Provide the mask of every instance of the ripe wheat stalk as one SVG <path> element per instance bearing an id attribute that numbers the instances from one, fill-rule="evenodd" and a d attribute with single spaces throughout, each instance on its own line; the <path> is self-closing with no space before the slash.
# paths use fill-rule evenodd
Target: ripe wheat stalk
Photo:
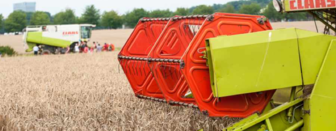
<path id="1" fill-rule="evenodd" d="M 97 130 L 127 131 L 130 130 L 141 131 L 154 130 L 185 131 L 202 129 L 207 130 L 220 130 L 229 124 L 239 119 L 227 118 L 211 118 L 204 115 L 197 110 L 186 107 L 173 106 L 163 103 L 147 100 L 139 99 L 135 97 L 127 80 L 123 73 L 119 73 L 118 69 L 117 52 L 112 53 L 84 54 L 54 55 L 48 56 L 26 57 L 0 58 L 0 130 L 10 131 L 15 130 Z"/>

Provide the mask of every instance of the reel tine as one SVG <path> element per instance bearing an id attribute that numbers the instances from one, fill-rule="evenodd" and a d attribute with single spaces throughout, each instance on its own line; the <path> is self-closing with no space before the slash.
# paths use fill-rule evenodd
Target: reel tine
<path id="1" fill-rule="evenodd" d="M 200 23 L 201 19 L 200 18 L 198 19 L 197 32 L 199 31 L 201 26 L 201 21 Z"/>
<path id="2" fill-rule="evenodd" d="M 156 66 L 155 68 L 154 63 L 151 68 L 152 70 L 151 69 L 152 75 L 154 78 L 155 80 L 156 78 L 154 75 Z"/>
<path id="3" fill-rule="evenodd" d="M 169 65 L 169 72 L 171 77 L 173 77 L 171 70 L 171 65 Z"/>
<path id="4" fill-rule="evenodd" d="M 179 21 L 180 23 L 179 27 L 181 28 L 181 27 L 184 28 L 184 26 L 182 23 L 184 22 Z M 181 30 L 179 30 L 182 35 L 183 33 L 183 31 Z M 183 26 L 183 27 L 182 27 L 182 26 Z"/>
<path id="5" fill-rule="evenodd" d="M 155 66 L 153 63 L 152 68 L 152 72 L 151 70 L 152 74 L 152 76 L 153 76 L 155 80 L 156 78 L 156 76 L 155 78 L 154 73 L 156 73 L 156 68 L 157 70 L 158 66 Z M 159 67 L 159 68 L 160 68 L 161 67 Z"/>
<path id="6" fill-rule="evenodd" d="M 144 68 L 146 78 L 147 76 L 147 75 L 146 70 L 147 72 L 146 68 L 148 66 L 147 62 L 148 61 L 144 61 Z M 147 65 L 147 66 L 146 66 L 146 65 Z"/>
<path id="7" fill-rule="evenodd" d="M 124 59 L 120 59 L 119 62 L 118 69 L 118 73 L 120 73 L 120 66 L 122 66 L 122 60 Z"/>
<path id="8" fill-rule="evenodd" d="M 195 25 L 191 25 L 191 28 L 193 36 L 195 36 Z M 193 19 L 192 20 L 193 22 Z"/>
<path id="9" fill-rule="evenodd" d="M 179 73 L 182 74 L 181 68 L 179 66 Z M 182 75 L 180 75 L 179 79 L 181 79 Z"/>
<path id="10" fill-rule="evenodd" d="M 135 62 L 135 73 L 138 77 L 138 61 L 137 60 L 133 61 Z"/>
<path id="11" fill-rule="evenodd" d="M 143 63 L 142 68 L 144 72 L 144 76 L 146 77 L 147 76 L 146 73 L 146 65 L 145 67 L 146 62 L 144 60 Z"/>
<path id="12" fill-rule="evenodd" d="M 164 78 L 166 79 L 167 78 L 166 67 L 165 63 L 162 64 L 163 68 Z"/>
<path id="13" fill-rule="evenodd" d="M 143 71 L 142 65 L 143 61 L 140 61 L 140 76 L 142 76 L 142 69 Z"/>
<path id="14" fill-rule="evenodd" d="M 140 64 L 139 61 L 135 61 L 137 62 L 136 65 L 136 71 L 137 75 L 141 74 L 139 72 L 140 67 L 139 69 Z"/>
<path id="15" fill-rule="evenodd" d="M 137 65 L 138 67 L 138 61 L 134 60 L 135 64 L 134 62 L 135 67 L 134 65 L 135 73 L 135 75 L 138 76 L 137 69 L 138 71 Z"/>
<path id="16" fill-rule="evenodd" d="M 187 33 L 188 20 L 184 20 L 186 21 L 184 25 L 183 26 L 183 30 L 185 35 L 187 35 L 188 31 Z"/>
<path id="17" fill-rule="evenodd" d="M 173 72 L 176 74 L 176 78 L 179 79 L 178 75 L 179 77 L 179 75 L 177 71 L 177 69 Z M 178 66 L 177 64 L 177 68 L 181 68 Z"/>
<path id="18" fill-rule="evenodd" d="M 152 71 L 152 67 L 151 69 L 150 64 L 148 60 L 146 63 L 149 69 L 149 75 Z M 148 57 L 147 59 L 149 59 Z M 147 75 L 147 74 L 146 73 L 146 75 Z"/>
<path id="19" fill-rule="evenodd" d="M 120 66 L 122 63 L 122 59 L 121 59 L 119 64 L 118 65 L 118 74 L 120 74 Z"/>
<path id="20" fill-rule="evenodd" d="M 129 60 L 126 60 L 125 66 L 128 70 L 128 73 L 131 74 L 130 63 L 129 65 Z"/>
<path id="21" fill-rule="evenodd" d="M 188 19 L 188 28 L 190 32 L 191 30 L 190 21 L 190 19 Z M 191 32 L 191 33 L 192 33 L 193 32 Z"/>
<path id="22" fill-rule="evenodd" d="M 127 60 L 122 59 L 122 68 L 124 69 L 124 73 L 127 74 L 127 68 L 125 68 L 125 64 L 126 62 L 125 61 Z"/>
<path id="23" fill-rule="evenodd" d="M 130 60 L 134 63 L 130 64 L 132 65 L 132 75 L 134 75 L 135 74 L 134 65 L 135 64 L 134 61 Z"/>
<path id="24" fill-rule="evenodd" d="M 143 67 L 144 71 L 144 75 L 147 76 L 146 71 L 146 61 L 144 61 Z"/>
<path id="25" fill-rule="evenodd" d="M 193 36 L 195 36 L 195 28 L 196 26 L 192 23 L 194 25 L 191 25 L 192 29 Z M 194 22 L 194 19 L 192 19 L 192 22 Z"/>
<path id="26" fill-rule="evenodd" d="M 162 24 L 162 31 L 163 31 L 165 26 L 163 25 L 165 25 L 164 22 L 165 21 L 161 22 Z"/>
<path id="27" fill-rule="evenodd" d="M 137 75 L 136 72 L 136 62 L 137 61 L 133 60 L 133 67 L 132 65 L 133 69 L 133 74 L 136 75 Z"/>
<path id="28" fill-rule="evenodd" d="M 124 62 L 123 62 L 126 73 L 129 72 L 128 69 L 128 65 L 127 67 L 128 60 L 124 60 Z"/>
<path id="29" fill-rule="evenodd" d="M 132 66 L 131 60 L 128 60 L 128 64 L 127 65 L 129 69 L 129 73 L 132 75 L 133 74 L 132 69 L 131 65 Z"/>
<path id="30" fill-rule="evenodd" d="M 126 64 L 126 68 L 127 66 L 129 70 L 129 74 L 132 74 L 132 71 L 130 65 L 131 67 L 130 60 L 128 60 Z"/>
<path id="31" fill-rule="evenodd" d="M 140 61 L 139 72 L 140 72 L 140 76 L 142 76 L 142 73 L 143 69 L 142 67 L 143 63 L 142 65 L 143 61 Z"/>

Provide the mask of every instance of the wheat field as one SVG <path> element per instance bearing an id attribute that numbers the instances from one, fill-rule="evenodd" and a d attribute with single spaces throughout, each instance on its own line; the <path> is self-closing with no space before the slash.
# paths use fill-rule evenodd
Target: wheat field
<path id="1" fill-rule="evenodd" d="M 211 118 L 204 115 L 197 110 L 186 107 L 173 106 L 163 103 L 141 99 L 135 97 L 127 80 L 124 74 L 118 71 L 117 51 L 112 53 L 76 54 L 41 56 L 12 57 L 0 58 L 0 129 L 8 131 L 15 130 L 98 130 L 127 131 L 167 130 L 174 131 L 197 130 L 202 128 L 205 130 L 221 130 L 230 123 L 238 120 L 227 118 Z"/>
<path id="2" fill-rule="evenodd" d="M 202 129 L 206 131 L 220 130 L 229 124 L 238 120 L 230 118 L 211 118 L 204 115 L 197 110 L 185 107 L 171 106 L 165 103 L 161 103 L 148 100 L 139 99 L 135 97 L 125 76 L 122 71 L 118 71 L 117 52 L 110 53 L 88 54 L 74 54 L 42 56 L 28 56 L 0 58 L 0 131 L 49 130 L 90 130 L 127 131 L 131 130 L 140 131 L 154 130 L 187 131 Z M 93 36 L 92 41 L 112 43 L 121 48 L 133 30 L 102 30 L 100 31 L 93 31 Z M 0 36 L 0 46 L 8 45 L 15 49 L 20 54 L 24 53 L 22 42 L 22 36 Z M 285 23 L 272 23 L 273 29 L 289 27 L 295 27 L 308 30 L 315 31 L 315 26 L 313 22 L 287 22 Z M 321 32 L 323 27 L 318 21 L 319 32 Z"/>

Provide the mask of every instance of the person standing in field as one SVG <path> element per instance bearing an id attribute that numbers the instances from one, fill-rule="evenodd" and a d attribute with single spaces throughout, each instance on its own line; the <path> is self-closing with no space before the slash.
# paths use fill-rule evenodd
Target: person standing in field
<path id="1" fill-rule="evenodd" d="M 101 52 L 102 50 L 102 45 L 101 47 L 99 43 L 97 47 L 97 52 Z"/>
<path id="2" fill-rule="evenodd" d="M 112 52 L 113 50 L 114 52 L 115 48 L 114 44 L 111 43 L 110 46 Z"/>
<path id="3" fill-rule="evenodd" d="M 97 46 L 96 42 L 93 42 L 93 48 L 96 49 L 97 47 Z"/>
<path id="4" fill-rule="evenodd" d="M 67 51 L 66 49 L 66 53 L 67 55 L 70 51 L 70 47 L 66 47 Z"/>
<path id="5" fill-rule="evenodd" d="M 90 47 L 90 52 L 93 53 L 95 48 L 96 47 Z"/>
<path id="6" fill-rule="evenodd" d="M 108 51 L 108 48 L 109 46 L 106 42 L 104 45 L 103 51 Z"/>
<path id="7" fill-rule="evenodd" d="M 112 51 L 112 49 L 110 45 L 108 43 L 108 51 Z"/>
<path id="8" fill-rule="evenodd" d="M 80 49 L 79 50 L 79 46 L 80 45 L 76 44 L 74 49 L 75 53 L 79 53 Z"/>
<path id="9" fill-rule="evenodd" d="M 84 52 L 85 45 L 83 40 L 82 42 L 81 40 L 81 45 L 79 46 L 80 50 L 80 53 Z"/>
<path id="10" fill-rule="evenodd" d="M 84 48 L 84 53 L 88 53 L 89 50 L 87 45 L 85 43 Z"/>
<path id="11" fill-rule="evenodd" d="M 36 45 L 33 47 L 34 55 L 38 55 L 39 47 Z"/>

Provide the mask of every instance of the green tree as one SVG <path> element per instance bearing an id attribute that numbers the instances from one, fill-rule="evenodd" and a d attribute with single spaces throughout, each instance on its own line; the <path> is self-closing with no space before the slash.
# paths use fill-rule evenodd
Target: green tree
<path id="1" fill-rule="evenodd" d="M 54 17 L 54 24 L 74 24 L 78 21 L 76 21 L 76 17 L 74 11 L 71 9 L 65 9 L 67 10 L 57 13 Z"/>
<path id="2" fill-rule="evenodd" d="M 283 19 L 285 19 L 287 21 L 300 21 L 307 20 L 308 18 L 307 16 L 309 15 L 305 12 L 301 12 L 299 13 L 285 13 L 282 15 Z"/>
<path id="3" fill-rule="evenodd" d="M 4 19 L 2 14 L 0 14 L 0 31 L 3 27 L 3 19 Z"/>
<path id="4" fill-rule="evenodd" d="M 0 46 L 0 52 L 4 55 L 12 56 L 16 54 L 17 54 L 14 49 L 9 46 Z"/>
<path id="5" fill-rule="evenodd" d="M 222 7 L 219 11 L 219 12 L 230 13 L 235 13 L 236 11 L 233 5 L 231 4 L 226 4 L 223 9 Z"/>
<path id="6" fill-rule="evenodd" d="M 84 23 L 82 17 L 76 17 L 76 23 L 79 24 Z"/>
<path id="7" fill-rule="evenodd" d="M 214 12 L 214 8 L 213 10 L 212 6 L 200 5 L 196 7 L 195 8 L 192 13 L 192 14 L 197 15 L 204 15 L 213 14 Z"/>
<path id="8" fill-rule="evenodd" d="M 124 16 L 124 21 L 126 25 L 126 26 L 131 27 L 133 28 L 138 22 L 140 18 L 147 17 L 149 16 L 149 13 L 145 10 L 142 8 L 135 8 L 137 9 L 133 9 L 133 11 L 126 13 L 125 18 Z"/>
<path id="9" fill-rule="evenodd" d="M 99 11 L 100 13 L 100 10 L 95 8 L 95 6 L 94 5 L 90 5 L 86 7 L 84 14 L 83 13 L 80 21 L 82 23 L 94 24 L 97 25 L 99 24 L 100 15 Z"/>
<path id="10" fill-rule="evenodd" d="M 26 17 L 27 25 L 30 25 L 30 23 L 32 16 L 34 13 L 35 12 L 24 12 L 26 13 Z"/>
<path id="11" fill-rule="evenodd" d="M 269 4 L 270 3 L 272 3 L 272 0 L 250 0 L 253 2 L 257 3 L 262 7 L 263 7 Z"/>
<path id="12" fill-rule="evenodd" d="M 242 5 L 239 11 L 239 13 L 246 14 L 258 15 L 261 9 L 260 5 L 256 3 L 251 3 L 253 4 L 245 5 L 247 4 Z"/>
<path id="13" fill-rule="evenodd" d="M 149 16 L 153 18 L 165 17 L 169 17 L 173 16 L 173 12 L 172 12 L 168 9 L 164 10 L 154 10 L 149 13 Z"/>
<path id="14" fill-rule="evenodd" d="M 46 25 L 51 23 L 50 20 L 50 18 L 46 12 L 38 11 L 36 11 L 32 16 L 30 21 L 30 25 Z"/>
<path id="15" fill-rule="evenodd" d="M 222 4 L 213 4 L 212 7 L 215 11 L 217 11 L 223 8 L 225 6 Z"/>
<path id="16" fill-rule="evenodd" d="M 273 5 L 273 2 L 270 2 L 265 10 L 264 9 L 263 15 L 265 16 L 272 21 L 281 21 L 281 20 L 283 17 L 281 13 L 276 11 Z"/>
<path id="17" fill-rule="evenodd" d="M 6 32 L 19 32 L 23 30 L 26 26 L 27 21 L 26 18 L 26 14 L 22 11 L 15 11 L 11 13 L 5 21 L 5 28 Z"/>
<path id="18" fill-rule="evenodd" d="M 175 12 L 174 11 L 174 15 L 178 15 L 183 16 L 189 15 L 190 13 L 188 8 L 177 8 Z"/>
<path id="19" fill-rule="evenodd" d="M 122 25 L 123 24 L 122 17 L 118 15 L 118 13 L 112 10 L 113 11 L 105 12 L 103 13 L 101 21 L 102 24 L 101 25 L 105 27 L 116 29 L 122 26 Z"/>

